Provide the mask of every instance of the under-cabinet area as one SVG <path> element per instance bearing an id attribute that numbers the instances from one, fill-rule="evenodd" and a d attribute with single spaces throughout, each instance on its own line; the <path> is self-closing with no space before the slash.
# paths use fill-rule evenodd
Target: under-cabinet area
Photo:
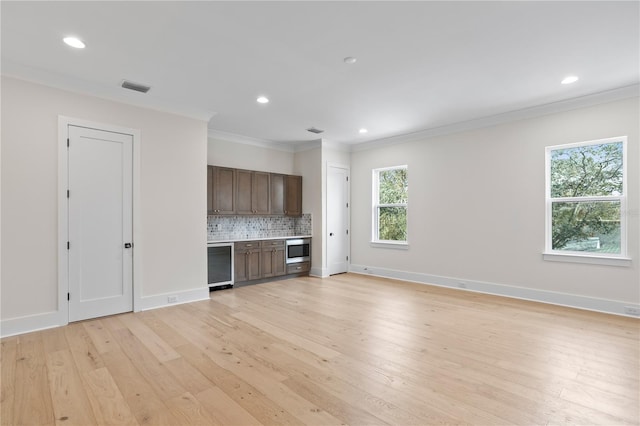
<path id="1" fill-rule="evenodd" d="M 209 215 L 281 215 L 298 217 L 302 214 L 302 176 L 289 175 L 231 168 L 208 165 L 207 170 L 207 210 Z"/>
<path id="2" fill-rule="evenodd" d="M 259 240 L 227 242 L 208 242 L 210 288 L 217 288 L 269 281 L 288 276 L 295 276 L 308 275 L 310 270 L 310 255 L 311 239 L 307 236 L 298 236 L 289 238 L 270 238 Z M 229 281 L 229 275 L 233 273 L 233 278 Z M 221 275 L 225 279 L 218 279 Z"/>
<path id="3" fill-rule="evenodd" d="M 236 284 L 245 282 L 275 278 L 290 275 L 308 275 L 310 268 L 310 238 L 291 238 L 287 239 L 272 239 L 235 242 L 235 270 L 234 276 Z"/>

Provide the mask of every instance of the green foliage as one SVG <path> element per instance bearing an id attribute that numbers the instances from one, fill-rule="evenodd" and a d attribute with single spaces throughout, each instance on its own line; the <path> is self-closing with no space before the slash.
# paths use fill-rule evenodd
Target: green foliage
<path id="1" fill-rule="evenodd" d="M 408 186 L 407 169 L 393 169 L 389 170 L 380 171 L 378 176 L 379 202 L 382 206 L 378 208 L 378 228 L 379 232 L 378 239 L 390 241 L 406 241 L 407 237 L 407 210 L 406 205 L 408 198 Z"/>
<path id="2" fill-rule="evenodd" d="M 610 143 L 604 144 L 555 150 L 551 154 L 551 198 L 570 197 L 618 195 L 622 193 L 623 164 L 622 153 L 622 143 Z"/>
<path id="3" fill-rule="evenodd" d="M 405 207 L 379 207 L 379 240 L 386 241 L 406 241 L 407 237 L 407 212 Z"/>
<path id="4" fill-rule="evenodd" d="M 551 154 L 551 198 L 599 196 L 617 196 L 623 193 L 623 158 L 622 143 L 609 143 L 580 147 L 554 150 Z M 552 248 L 556 250 L 577 250 L 598 251 L 598 247 L 585 244 L 589 238 L 601 237 L 617 246 L 617 253 L 620 249 L 620 203 L 616 201 L 578 201 L 568 202 L 554 201 L 552 205 Z"/>
<path id="5" fill-rule="evenodd" d="M 392 170 L 379 171 L 379 204 L 406 204 L 408 196 L 408 188 L 407 169 L 392 169 Z"/>
<path id="6" fill-rule="evenodd" d="M 569 249 L 573 250 L 596 251 L 604 249 L 594 245 L 582 244 L 590 238 L 598 237 L 598 241 L 604 240 L 608 242 L 607 246 L 614 245 L 615 247 L 609 250 L 608 246 L 606 251 L 620 253 L 620 202 L 554 202 L 552 206 L 552 248 L 556 250 Z"/>

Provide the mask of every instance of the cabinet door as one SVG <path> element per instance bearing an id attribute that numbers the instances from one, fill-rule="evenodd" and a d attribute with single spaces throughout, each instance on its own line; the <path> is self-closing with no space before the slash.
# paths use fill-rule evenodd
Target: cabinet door
<path id="1" fill-rule="evenodd" d="M 253 172 L 245 170 L 236 170 L 236 210 L 237 214 L 253 214 L 252 203 L 252 197 L 253 199 L 252 188 Z"/>
<path id="2" fill-rule="evenodd" d="M 247 259 L 248 255 L 246 249 L 241 251 L 236 251 L 234 259 L 235 266 L 234 267 L 234 282 L 243 282 L 248 280 L 247 265 Z"/>
<path id="3" fill-rule="evenodd" d="M 214 214 L 213 199 L 213 195 L 214 177 L 213 179 L 214 170 L 213 166 L 207 166 L 207 214 Z"/>
<path id="4" fill-rule="evenodd" d="M 275 276 L 273 267 L 275 262 L 273 261 L 274 257 L 275 249 L 270 248 L 266 248 L 262 250 L 262 277 L 267 278 Z"/>
<path id="5" fill-rule="evenodd" d="M 285 214 L 288 216 L 301 216 L 302 212 L 302 176 L 287 175 L 285 181 Z"/>
<path id="6" fill-rule="evenodd" d="M 248 280 L 253 280 L 262 278 L 261 257 L 261 250 L 249 250 L 247 256 L 247 275 Z"/>
<path id="7" fill-rule="evenodd" d="M 276 215 L 284 215 L 285 206 L 284 203 L 284 198 L 285 176 L 280 174 L 271 174 L 270 179 L 270 213 Z"/>
<path id="8" fill-rule="evenodd" d="M 270 174 L 263 172 L 253 172 L 252 187 L 252 209 L 254 214 L 269 214 L 270 210 Z"/>
<path id="9" fill-rule="evenodd" d="M 286 274 L 285 253 L 285 247 L 281 247 L 274 250 L 272 259 L 273 263 L 273 276 L 281 276 Z"/>
<path id="10" fill-rule="evenodd" d="M 230 168 L 214 167 L 213 170 L 213 210 L 215 214 L 232 214 L 236 212 L 234 200 L 235 178 L 235 170 Z"/>

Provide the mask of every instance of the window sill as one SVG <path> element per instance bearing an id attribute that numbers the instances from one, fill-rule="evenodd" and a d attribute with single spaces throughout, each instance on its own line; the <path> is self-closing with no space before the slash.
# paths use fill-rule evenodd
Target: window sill
<path id="1" fill-rule="evenodd" d="M 380 248 L 386 248 L 404 250 L 408 250 L 410 245 L 406 242 L 399 242 L 383 241 L 385 242 L 379 241 L 373 241 L 369 243 L 371 247 Z"/>
<path id="2" fill-rule="evenodd" d="M 545 252 L 543 255 L 543 260 L 548 261 L 577 263 L 616 266 L 622 266 L 627 267 L 631 266 L 631 258 L 623 257 L 612 257 L 592 255 L 587 255 L 571 253 L 553 253 Z"/>

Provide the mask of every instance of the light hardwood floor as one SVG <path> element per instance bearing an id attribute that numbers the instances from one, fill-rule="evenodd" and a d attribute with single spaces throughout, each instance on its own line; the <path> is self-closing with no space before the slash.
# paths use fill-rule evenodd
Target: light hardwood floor
<path id="1" fill-rule="evenodd" d="M 348 274 L 325 279 L 303 278 L 214 292 L 210 300 L 139 313 L 133 313 L 74 323 L 69 326 L 2 339 L 0 420 L 3 425 L 173 424 L 232 425 L 273 424 L 352 425 L 505 424 L 535 425 L 556 424 L 639 424 L 640 320 L 415 284 Z"/>

